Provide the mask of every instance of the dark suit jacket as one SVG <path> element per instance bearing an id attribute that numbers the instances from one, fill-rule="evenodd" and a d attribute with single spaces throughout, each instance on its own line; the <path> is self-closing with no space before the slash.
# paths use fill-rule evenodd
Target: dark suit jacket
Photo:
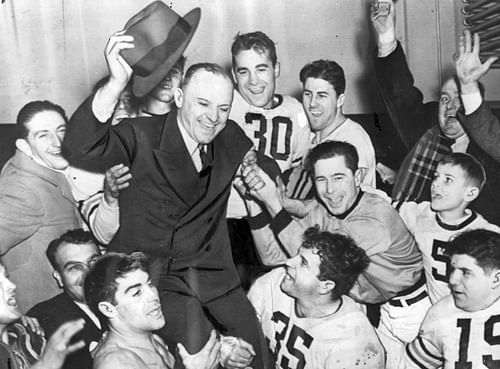
<path id="1" fill-rule="evenodd" d="M 83 339 L 85 343 L 85 347 L 70 355 L 66 358 L 63 369 L 92 369 L 92 359 L 89 350 L 89 345 L 92 341 L 99 342 L 102 334 L 99 329 L 84 311 L 79 308 L 67 294 L 64 292 L 52 298 L 36 305 L 28 311 L 27 315 L 33 317 L 37 318 L 45 332 L 46 339 L 49 339 L 56 329 L 65 322 L 81 318 L 85 319 L 85 325 L 81 332 L 73 338 L 73 342 Z"/>
<path id="2" fill-rule="evenodd" d="M 129 166 L 133 178 L 129 188 L 120 193 L 120 229 L 108 248 L 112 251 L 128 252 L 141 251 L 152 256 L 158 272 L 152 276 L 160 279 L 159 288 L 177 291 L 197 296 L 204 302 L 220 296 L 240 284 L 232 259 L 225 217 L 228 197 L 233 177 L 244 156 L 253 145 L 236 123 L 228 121 L 226 126 L 213 141 L 213 165 L 206 193 L 200 198 L 199 177 L 185 145 L 178 126 L 176 113 L 172 112 L 166 117 L 144 117 L 126 120 L 116 126 L 97 121 L 91 110 L 92 95 L 75 113 L 70 120 L 64 143 L 65 153 L 73 165 L 95 170 L 101 170 L 122 162 Z"/>
<path id="3" fill-rule="evenodd" d="M 500 162 L 500 123 L 498 117 L 496 117 L 488 106 L 484 101 L 477 110 L 468 115 L 464 115 L 461 122 L 466 132 L 474 141 L 479 143 L 482 149 L 498 162 Z"/>
<path id="4" fill-rule="evenodd" d="M 397 48 L 389 55 L 383 58 L 376 57 L 374 61 L 374 69 L 385 104 L 390 116 L 409 148 L 413 147 L 423 133 L 432 126 L 439 125 L 438 118 L 438 102 L 423 103 L 423 95 L 419 89 L 415 87 L 413 77 L 408 67 L 402 47 L 398 42 Z M 471 204 L 471 208 L 477 211 L 489 221 L 500 225 L 500 213 L 499 209 L 500 199 L 500 165 L 486 152 L 482 148 L 481 142 L 475 141 L 475 136 L 468 136 L 471 140 L 466 152 L 476 157 L 484 167 L 487 177 L 487 181 L 479 197 Z M 424 193 L 429 197 L 421 200 L 426 200 L 430 198 L 430 181 L 424 182 L 426 187 Z M 463 114 L 459 114 L 459 121 L 463 121 Z M 402 163 L 409 162 L 408 157 Z M 401 172 L 407 168 L 400 168 Z"/>

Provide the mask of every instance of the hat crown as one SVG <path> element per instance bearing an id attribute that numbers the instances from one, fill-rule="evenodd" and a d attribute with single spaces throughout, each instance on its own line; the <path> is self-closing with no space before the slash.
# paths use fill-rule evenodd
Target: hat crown
<path id="1" fill-rule="evenodd" d="M 126 34 L 134 37 L 134 48 L 124 49 L 120 52 L 122 56 L 132 68 L 134 72 L 133 92 L 135 96 L 142 97 L 147 93 L 158 83 L 163 79 L 181 56 L 195 32 L 200 20 L 201 12 L 200 8 L 195 8 L 182 17 L 161 1 L 155 1 L 147 6 L 131 18 L 125 25 Z"/>
<path id="2" fill-rule="evenodd" d="M 156 51 L 157 57 L 152 57 L 145 59 L 140 64 L 139 62 L 155 49 L 164 45 L 169 37 L 176 33 L 182 33 L 175 38 L 179 40 L 187 37 L 191 30 L 191 26 L 181 17 L 171 9 L 160 1 L 156 1 L 145 8 L 129 20 L 125 26 L 126 34 L 130 35 L 134 37 L 134 49 L 124 50 L 121 54 L 139 75 L 146 75 L 150 73 L 163 62 L 161 55 L 165 53 Z M 169 44 L 169 49 L 175 49 L 176 45 Z"/>

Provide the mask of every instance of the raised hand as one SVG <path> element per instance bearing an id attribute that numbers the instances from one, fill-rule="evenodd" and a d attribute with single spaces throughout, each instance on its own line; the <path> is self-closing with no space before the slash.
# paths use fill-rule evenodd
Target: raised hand
<path id="1" fill-rule="evenodd" d="M 395 13 L 394 2 L 391 0 L 384 0 L 379 3 L 383 3 L 388 4 L 383 6 L 378 6 L 379 1 L 372 1 L 371 8 L 371 20 L 374 28 L 376 32 L 377 40 L 379 46 L 386 44 L 391 43 L 396 41 L 395 28 Z M 384 10 L 388 6 L 390 11 L 387 14 Z"/>
<path id="2" fill-rule="evenodd" d="M 107 63 L 110 76 L 109 84 L 110 82 L 115 88 L 121 92 L 126 86 L 132 74 L 132 69 L 120 54 L 121 50 L 132 48 L 134 47 L 134 41 L 133 37 L 125 34 L 126 30 L 115 32 L 109 39 L 105 48 L 105 58 Z"/>
<path id="3" fill-rule="evenodd" d="M 86 343 L 82 340 L 75 343 L 71 343 L 72 337 L 83 328 L 85 323 L 83 319 L 77 319 L 79 320 L 70 321 L 63 324 L 56 330 L 48 341 L 42 354 L 39 361 L 30 368 L 35 369 L 60 369 L 68 355 L 84 347 Z"/>
<path id="4" fill-rule="evenodd" d="M 482 64 L 479 57 L 480 49 L 480 37 L 476 32 L 474 35 L 474 40 L 472 41 L 470 30 L 465 30 L 460 39 L 459 54 L 455 62 L 456 72 L 461 85 L 461 92 L 465 94 L 479 91 L 478 82 L 481 77 L 486 74 L 490 67 L 499 57 L 491 57 Z"/>
<path id="5" fill-rule="evenodd" d="M 183 364 L 186 369 L 214 369 L 218 367 L 220 354 L 220 343 L 214 330 L 212 330 L 209 339 L 202 349 L 197 353 L 192 355 L 188 353 L 184 346 L 180 343 L 177 344 L 178 352 L 182 360 Z"/>
<path id="6" fill-rule="evenodd" d="M 104 187 L 104 197 L 107 204 L 112 206 L 118 204 L 118 199 L 120 191 L 126 188 L 130 185 L 129 181 L 131 180 L 132 176 L 129 171 L 129 168 L 123 164 L 119 164 L 114 166 L 107 170 L 105 174 Z"/>

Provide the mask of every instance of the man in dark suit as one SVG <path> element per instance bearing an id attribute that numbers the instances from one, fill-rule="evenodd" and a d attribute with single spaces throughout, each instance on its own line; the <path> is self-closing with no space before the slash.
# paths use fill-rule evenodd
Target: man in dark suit
<path id="1" fill-rule="evenodd" d="M 31 308 L 27 314 L 38 319 L 48 339 L 63 323 L 82 318 L 85 322 L 84 328 L 75 336 L 76 341 L 80 339 L 85 342 L 85 346 L 77 351 L 67 356 L 63 369 L 90 369 L 92 365 L 92 359 L 89 351 L 99 342 L 101 335 L 101 324 L 95 314 L 91 312 L 84 299 L 83 282 L 88 270 L 88 265 L 101 254 L 91 233 L 80 229 L 75 229 L 67 232 L 50 243 L 45 253 L 54 269 L 53 275 L 59 286 L 63 289 L 62 293 Z"/>
<path id="2" fill-rule="evenodd" d="M 189 352 L 199 352 L 214 328 L 223 334 L 241 337 L 254 346 L 256 354 L 252 367 L 263 368 L 266 355 L 265 342 L 254 311 L 242 289 L 231 255 L 225 214 L 233 177 L 244 163 L 257 160 L 251 142 L 237 125 L 228 119 L 233 93 L 232 80 L 219 65 L 207 63 L 195 64 L 188 69 L 181 85 L 174 93 L 177 110 L 166 115 L 123 120 L 119 125 L 110 126 L 109 119 L 120 92 L 127 84 L 134 69 L 134 93 L 145 94 L 156 85 L 155 79 L 149 81 L 138 64 L 148 56 L 129 58 L 131 50 L 142 51 L 145 45 L 132 43 L 142 39 L 140 32 L 157 35 L 156 24 L 170 25 L 172 31 L 182 18 L 172 20 L 172 10 L 161 3 L 154 3 L 159 9 L 148 9 L 154 13 L 158 11 L 165 12 L 169 15 L 149 28 L 145 25 L 152 16 L 132 22 L 133 26 L 110 37 L 105 53 L 110 73 L 109 81 L 83 104 L 72 117 L 64 143 L 69 159 L 77 166 L 97 169 L 105 163 L 123 162 L 130 166 L 133 179 L 128 189 L 120 195 L 120 229 L 108 250 L 124 252 L 141 251 L 151 257 L 153 265 L 152 277 L 158 285 L 162 307 L 168 323 L 160 334 L 173 350 L 177 342 L 184 344 Z M 182 51 L 173 46 L 164 48 L 160 64 L 169 62 L 174 65 L 173 54 L 181 55 Z M 191 22 L 186 22 L 183 32 L 187 29 Z M 195 9 L 183 18 L 190 18 Z M 140 60 L 135 64 L 128 65 L 134 60 Z"/>

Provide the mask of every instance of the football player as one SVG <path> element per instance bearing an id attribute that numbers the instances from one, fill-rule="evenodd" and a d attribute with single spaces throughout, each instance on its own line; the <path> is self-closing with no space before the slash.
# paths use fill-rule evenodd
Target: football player
<path id="1" fill-rule="evenodd" d="M 276 361 L 276 367 L 296 369 L 357 368 L 385 368 L 384 350 L 373 328 L 365 315 L 354 301 L 346 295 L 352 287 L 360 274 L 369 265 L 369 259 L 364 250 L 356 246 L 352 239 L 344 235 L 319 230 L 319 227 L 311 227 L 305 231 L 299 254 L 286 261 L 285 267 L 278 268 L 259 278 L 249 291 L 249 298 L 255 308 Z"/>
<path id="2" fill-rule="evenodd" d="M 406 347 L 405 368 L 500 368 L 500 234 L 492 231 L 479 229 L 464 232 L 456 237 L 446 249 L 451 258 L 449 282 L 451 293 L 431 307 L 422 324 L 418 337 Z"/>

